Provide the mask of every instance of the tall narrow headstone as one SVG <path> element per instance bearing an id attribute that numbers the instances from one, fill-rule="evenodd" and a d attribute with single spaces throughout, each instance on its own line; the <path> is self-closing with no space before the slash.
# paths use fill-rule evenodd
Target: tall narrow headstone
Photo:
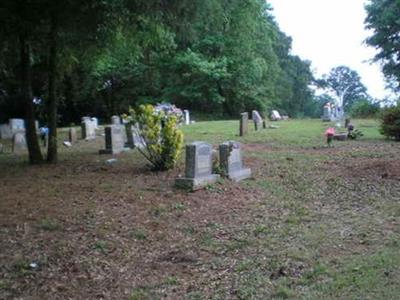
<path id="1" fill-rule="evenodd" d="M 129 148 L 133 149 L 135 147 L 134 140 L 133 132 L 132 128 L 132 124 L 128 123 L 126 125 L 125 123 L 125 128 L 127 139 L 126 146 Z"/>
<path id="2" fill-rule="evenodd" d="M 13 135 L 12 146 L 12 152 L 17 153 L 15 152 L 20 152 L 28 150 L 27 149 L 27 144 L 26 139 L 25 132 L 18 132 Z"/>
<path id="3" fill-rule="evenodd" d="M 263 120 L 258 111 L 254 110 L 252 112 L 252 119 L 254 123 L 255 129 L 256 131 L 260 128 L 263 121 Z"/>
<path id="4" fill-rule="evenodd" d="M 89 140 L 95 139 L 96 137 L 95 128 L 93 122 L 89 120 L 88 120 L 81 123 L 82 135 L 82 139 Z"/>
<path id="5" fill-rule="evenodd" d="M 332 113 L 330 103 L 327 103 L 323 108 L 323 112 L 322 121 L 324 122 L 328 122 L 332 121 Z"/>
<path id="6" fill-rule="evenodd" d="M 100 154 L 117 154 L 121 153 L 124 149 L 125 144 L 123 134 L 123 130 L 121 126 L 109 126 L 105 127 L 105 149 L 99 151 Z"/>
<path id="7" fill-rule="evenodd" d="M 215 183 L 219 179 L 219 175 L 215 174 L 212 174 L 212 149 L 211 145 L 204 142 L 194 142 L 186 146 L 186 154 L 185 177 L 175 179 L 175 185 L 179 188 L 193 190 L 197 190 L 203 188 L 209 184 Z"/>
<path id="8" fill-rule="evenodd" d="M 185 125 L 190 125 L 190 115 L 189 110 L 185 110 L 183 111 L 184 113 L 184 121 Z"/>
<path id="9" fill-rule="evenodd" d="M 230 179 L 234 181 L 239 181 L 251 177 L 251 170 L 248 168 L 243 168 L 241 149 L 241 144 L 237 142 L 233 141 L 229 141 L 224 143 L 219 146 L 220 158 L 220 166 L 226 176 Z"/>
<path id="10" fill-rule="evenodd" d="M 121 125 L 121 118 L 119 116 L 115 115 L 114 114 L 111 118 L 111 124 L 114 125 Z"/>
<path id="11" fill-rule="evenodd" d="M 68 135 L 69 139 L 69 141 L 72 145 L 73 144 L 77 142 L 77 136 L 76 129 L 74 128 L 70 128 L 69 131 Z"/>
<path id="12" fill-rule="evenodd" d="M 248 132 L 248 113 L 246 112 L 242 113 L 241 112 L 240 125 L 240 136 L 243 136 L 247 134 Z"/>

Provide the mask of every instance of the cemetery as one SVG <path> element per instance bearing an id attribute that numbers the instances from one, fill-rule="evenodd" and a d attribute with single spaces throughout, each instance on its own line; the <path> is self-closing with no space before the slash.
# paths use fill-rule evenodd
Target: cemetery
<path id="1" fill-rule="evenodd" d="M 234 0 L 146 1 L 84 0 L 52 1 L 0 0 L 0 300 L 130 300 L 399 299 L 400 289 L 400 0 L 304 1 L 278 0 Z"/>
<path id="2" fill-rule="evenodd" d="M 0 139 L 4 149 L 0 157 L 0 175 L 1 263 L 0 294 L 6 298 L 12 295 L 44 297 L 55 294 L 62 298 L 112 298 L 133 299 L 184 298 L 193 295 L 230 297 L 232 287 L 245 298 L 251 295 L 275 295 L 282 289 L 290 295 L 304 295 L 303 286 L 310 286 L 307 295 L 319 295 L 320 288 L 313 285 L 314 277 L 341 280 L 352 274 L 355 266 L 375 272 L 388 272 L 400 262 L 393 254 L 398 251 L 395 240 L 399 237 L 398 199 L 400 183 L 400 145 L 386 140 L 379 134 L 375 120 L 352 120 L 350 125 L 363 131 L 364 137 L 355 140 L 333 141 L 331 148 L 325 145 L 324 130 L 336 124 L 312 120 L 273 121 L 279 129 L 269 130 L 270 120 L 265 120 L 268 127 L 252 126 L 247 113 L 242 113 L 237 120 L 186 123 L 179 125 L 184 134 L 185 146 L 176 167 L 163 172 L 153 172 L 137 147 L 127 147 L 139 125 L 124 125 L 114 117 L 96 129 L 91 120 L 83 119 L 81 127 L 59 128 L 60 141 L 71 141 L 71 147 L 60 146 L 60 162 L 56 166 L 46 165 L 31 167 L 26 164 L 27 149 L 18 145 L 18 151 L 12 152 L 12 140 Z M 322 286 L 333 294 L 341 292 L 329 283 Z M 258 113 L 252 112 L 257 124 L 263 123 Z M 368 288 L 360 280 L 361 290 Z M 375 271 L 377 260 L 383 261 Z"/>

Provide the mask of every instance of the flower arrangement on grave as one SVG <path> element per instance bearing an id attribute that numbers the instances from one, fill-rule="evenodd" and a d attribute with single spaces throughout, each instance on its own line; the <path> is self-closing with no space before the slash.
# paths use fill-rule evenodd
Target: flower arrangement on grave
<path id="1" fill-rule="evenodd" d="M 159 103 L 161 104 L 157 104 L 154 108 L 156 112 L 164 112 L 164 116 L 174 116 L 177 118 L 178 124 L 183 124 L 184 120 L 184 115 L 182 110 L 178 108 L 174 105 L 169 103 Z"/>
<path id="2" fill-rule="evenodd" d="M 333 138 L 335 134 L 335 129 L 331 127 L 329 128 L 325 131 L 325 135 L 327 139 L 327 145 L 330 146 L 331 146 L 333 139 Z"/>
<path id="3" fill-rule="evenodd" d="M 154 106 L 148 104 L 146 105 L 141 105 L 134 109 L 129 109 L 129 115 L 124 115 L 124 120 L 130 124 L 137 135 L 141 138 L 143 147 L 139 147 L 137 148 L 140 152 L 147 160 L 151 165 L 153 171 L 162 171 L 172 169 L 176 164 L 181 154 L 183 146 L 183 133 L 178 127 L 178 118 L 172 113 L 165 113 L 164 110 L 156 110 Z"/>

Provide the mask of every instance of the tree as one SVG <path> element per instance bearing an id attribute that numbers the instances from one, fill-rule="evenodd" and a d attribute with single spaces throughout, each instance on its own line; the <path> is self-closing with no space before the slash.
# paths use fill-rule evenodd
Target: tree
<path id="1" fill-rule="evenodd" d="M 380 61 L 383 66 L 383 72 L 390 82 L 394 84 L 394 89 L 399 90 L 400 88 L 400 24 L 399 20 L 400 12 L 400 1 L 396 0 L 371 0 L 366 6 L 367 16 L 365 20 L 366 28 L 372 30 L 373 34 L 366 40 L 367 44 L 379 50 L 375 57 L 375 61 Z"/>
<path id="2" fill-rule="evenodd" d="M 366 87 L 362 83 L 359 74 L 355 71 L 346 66 L 340 66 L 333 68 L 330 72 L 322 82 L 322 87 L 332 91 L 333 94 L 338 106 L 346 110 L 350 109 L 351 107 L 356 101 L 361 100 L 370 99 L 370 96 L 368 95 Z"/>
<path id="3" fill-rule="evenodd" d="M 0 6 L 0 18 L 2 22 L 1 26 L 0 37 L 3 41 L 2 47 L 10 47 L 6 50 L 13 51 L 9 49 L 17 48 L 18 52 L 12 52 L 15 56 L 19 55 L 19 59 L 15 62 L 18 66 L 16 67 L 17 71 L 13 74 L 18 78 L 18 87 L 16 91 L 17 97 L 24 108 L 25 112 L 25 121 L 27 142 L 30 164 L 38 164 L 44 161 L 41 152 L 35 126 L 35 110 L 33 101 L 32 86 L 32 67 L 34 40 L 40 34 L 35 25 L 40 22 L 40 14 L 38 9 L 39 3 L 33 3 L 29 1 L 17 0 L 3 0 Z"/>

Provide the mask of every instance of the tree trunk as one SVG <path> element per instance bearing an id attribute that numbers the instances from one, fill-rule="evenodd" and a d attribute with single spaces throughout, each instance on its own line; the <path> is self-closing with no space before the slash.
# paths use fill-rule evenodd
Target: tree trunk
<path id="1" fill-rule="evenodd" d="M 20 83 L 22 100 L 25 105 L 25 112 L 26 114 L 25 119 L 26 135 L 29 157 L 29 164 L 39 164 L 43 162 L 43 158 L 39 144 L 38 137 L 36 132 L 35 119 L 35 113 L 32 94 L 31 83 L 31 73 L 30 56 L 31 54 L 30 45 L 25 35 L 21 33 L 20 38 L 20 54 L 21 72 Z"/>
<path id="2" fill-rule="evenodd" d="M 57 32 L 57 28 L 56 17 L 53 15 L 51 18 L 51 26 L 49 38 L 49 52 L 48 75 L 48 79 L 49 83 L 48 88 L 48 111 L 49 131 L 48 146 L 47 161 L 50 163 L 57 163 L 58 158 L 57 139 L 57 97 L 56 92 L 57 70 L 57 42 L 56 38 Z"/>

